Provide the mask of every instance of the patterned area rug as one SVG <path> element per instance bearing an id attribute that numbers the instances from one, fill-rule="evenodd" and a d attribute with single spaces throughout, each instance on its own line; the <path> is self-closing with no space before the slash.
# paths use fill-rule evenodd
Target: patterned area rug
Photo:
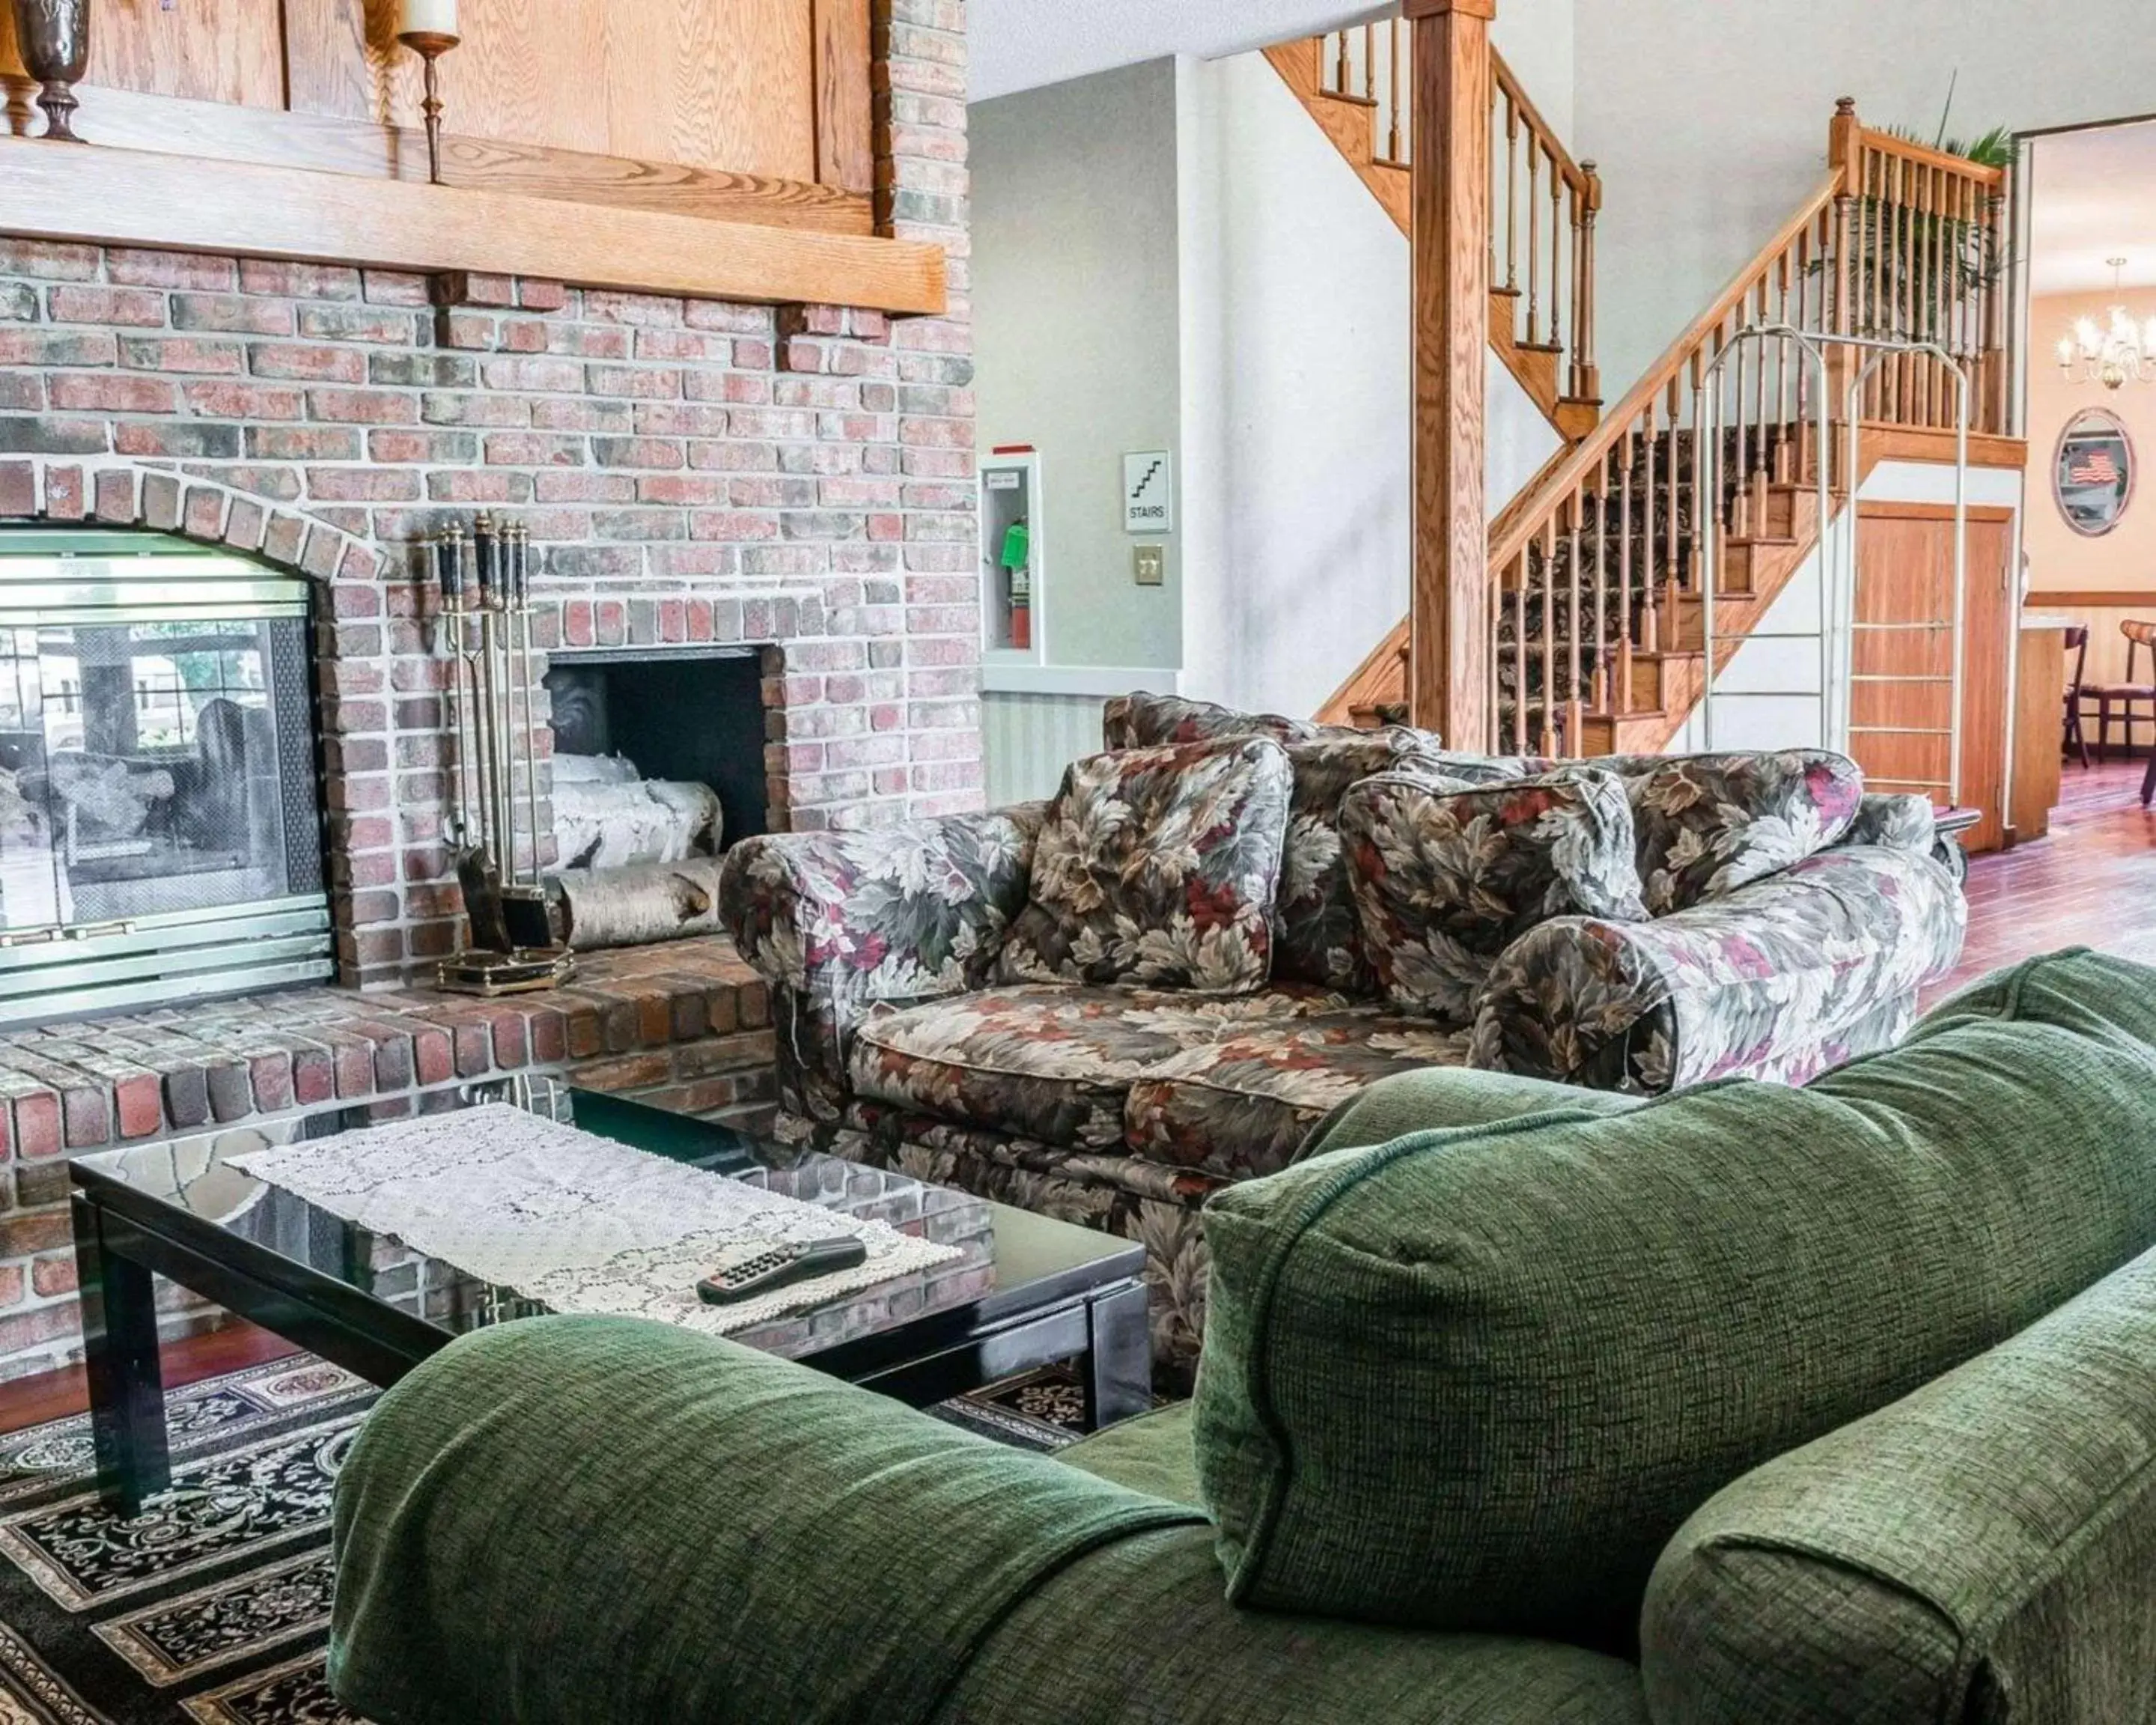
<path id="1" fill-rule="evenodd" d="M 92 1489 L 89 1421 L 73 1417 L 0 1437 L 0 1725 L 367 1725 L 330 1694 L 323 1673 L 331 1585 L 328 1548 L 331 1500 L 338 1471 L 377 1392 L 355 1376 L 305 1355 L 215 1378 L 172 1394 L 167 1403 L 175 1490 L 136 1518 L 124 1520 L 101 1507 Z M 1083 1394 L 1073 1373 L 1052 1366 L 942 1404 L 937 1415 L 997 1440 L 1046 1451 L 1075 1440 Z"/>

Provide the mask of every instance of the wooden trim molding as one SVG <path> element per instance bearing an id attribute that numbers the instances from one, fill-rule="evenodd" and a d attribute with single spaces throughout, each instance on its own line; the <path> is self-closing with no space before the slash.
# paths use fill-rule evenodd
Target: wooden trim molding
<path id="1" fill-rule="evenodd" d="M 2156 588 L 2146 589 L 2095 589 L 2031 590 L 2023 596 L 2024 608 L 2047 613 L 2061 608 L 2101 609 L 2143 610 L 2156 616 Z"/>
<path id="2" fill-rule="evenodd" d="M 1955 458 L 1957 436 L 1953 430 L 1866 421 L 1861 428 L 1861 450 L 1867 465 L 1890 459 L 1951 465 Z M 2028 446 L 2025 439 L 1971 432 L 1969 439 L 1969 455 L 1971 466 L 2022 470 L 2027 466 Z"/>
<path id="3" fill-rule="evenodd" d="M 586 286 L 755 301 L 851 305 L 902 314 L 941 315 L 947 306 L 945 254 L 933 244 L 723 221 L 472 189 L 0 136 L 0 231 L 79 241 L 439 272 L 531 275 Z"/>
<path id="4" fill-rule="evenodd" d="M 1957 511 L 1952 504 L 1888 500 L 1861 500 L 1857 508 L 1860 517 L 1865 519 L 1892 519 L 1952 522 Z M 2005 523 L 2013 520 L 2015 511 L 2005 506 L 1971 504 L 1966 507 L 1966 518 L 1972 522 Z"/>
<path id="5" fill-rule="evenodd" d="M 443 141 L 443 180 L 453 187 L 699 218 L 867 235 L 874 230 L 868 167 L 856 167 L 865 182 L 855 190 L 445 133 Z M 429 171 L 423 131 L 325 113 L 290 112 L 83 85 L 78 128 L 97 146 L 425 183 Z M 0 75 L 0 93 L 18 97 L 24 112 L 34 85 Z M 855 146 L 866 160 L 866 106 Z M 866 68 L 861 74 L 863 102 L 866 101 Z"/>

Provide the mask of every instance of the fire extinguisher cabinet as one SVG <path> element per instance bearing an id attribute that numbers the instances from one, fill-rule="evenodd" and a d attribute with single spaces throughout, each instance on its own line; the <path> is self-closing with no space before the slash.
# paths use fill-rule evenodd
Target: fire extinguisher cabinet
<path id="1" fill-rule="evenodd" d="M 1043 527 L 1040 461 L 1038 451 L 1023 445 L 998 448 L 983 463 L 980 475 L 981 567 L 984 655 L 987 664 L 1038 665 L 1045 663 L 1043 603 Z"/>

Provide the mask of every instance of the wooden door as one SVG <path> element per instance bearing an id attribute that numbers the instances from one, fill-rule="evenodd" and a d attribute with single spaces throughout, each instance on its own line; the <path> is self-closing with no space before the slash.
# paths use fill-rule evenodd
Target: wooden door
<path id="1" fill-rule="evenodd" d="M 1943 804 L 1949 765 L 1948 722 L 1951 710 L 1951 637 L 1948 632 L 1863 628 L 1863 624 L 1909 624 L 1952 616 L 1954 513 L 1949 506 L 1878 502 L 1859 506 L 1857 633 L 1852 652 L 1851 752 L 1875 789 L 1922 791 Z M 2011 595 L 2008 578 L 2013 516 L 2008 509 L 1974 507 L 1969 510 L 1963 703 L 1962 804 L 1982 810 L 1982 819 L 1964 839 L 1970 850 L 1998 850 L 2005 840 L 2005 798 Z M 1922 680 L 1869 681 L 1881 676 Z"/>

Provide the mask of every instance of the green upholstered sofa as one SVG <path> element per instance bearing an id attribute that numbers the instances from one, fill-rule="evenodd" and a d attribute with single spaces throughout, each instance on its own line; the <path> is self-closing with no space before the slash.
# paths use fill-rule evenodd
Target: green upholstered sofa
<path id="1" fill-rule="evenodd" d="M 1327 1122 L 1301 1161 L 1213 1201 L 1214 1311 L 1194 1398 L 1048 1456 L 1004 1448 L 790 1364 L 656 1326 L 583 1319 L 516 1323 L 457 1343 L 388 1395 L 362 1433 L 337 1492 L 333 1686 L 377 1725 L 669 1725 L 1145 1721 L 1770 1725 L 2156 1720 L 2156 971 L 2077 952 L 2001 972 L 1929 1015 L 1906 1042 L 1796 1090 L 1740 1078 L 1654 1100 L 1580 1094 L 1507 1075 L 1450 1073 L 1377 1086 Z"/>

